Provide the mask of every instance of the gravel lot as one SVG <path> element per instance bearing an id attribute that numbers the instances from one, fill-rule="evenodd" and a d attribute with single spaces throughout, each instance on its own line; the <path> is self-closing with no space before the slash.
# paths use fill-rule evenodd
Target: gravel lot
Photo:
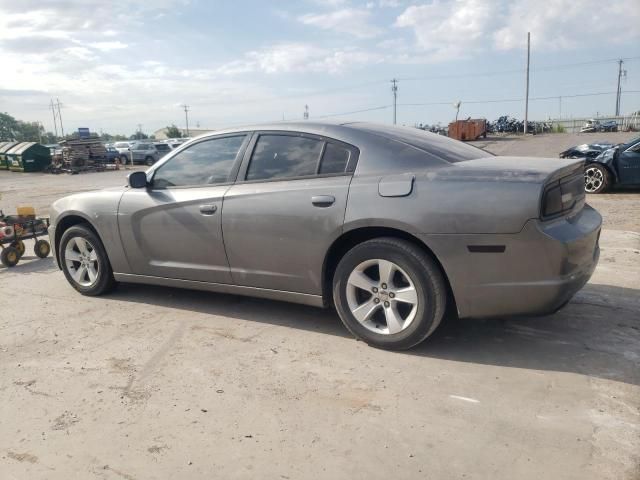
<path id="1" fill-rule="evenodd" d="M 0 477 L 26 479 L 278 478 L 581 479 L 640 479 L 640 191 L 624 191 L 588 198 L 605 217 L 601 260 L 593 279 L 564 310 L 552 316 L 522 319 L 448 321 L 422 346 L 405 354 L 375 350 L 350 338 L 333 312 L 285 303 L 156 287 L 121 285 L 114 294 L 101 298 L 84 298 L 70 288 L 51 258 L 36 260 L 28 242 L 26 258 L 12 270 L 0 266 Z M 33 205 L 44 215 L 51 201 L 68 193 L 124 184 L 126 172 L 57 176 L 0 172 L 0 207 L 9 213 L 18 205 Z M 488 139 L 477 144 L 497 153 L 554 156 L 568 146 L 598 139 L 625 141 L 630 134 L 566 135 Z"/>

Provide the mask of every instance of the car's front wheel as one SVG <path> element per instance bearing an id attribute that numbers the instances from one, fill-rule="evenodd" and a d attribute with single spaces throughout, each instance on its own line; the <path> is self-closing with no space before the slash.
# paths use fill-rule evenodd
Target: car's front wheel
<path id="1" fill-rule="evenodd" d="M 91 296 L 100 295 L 111 290 L 115 285 L 113 274 L 104 246 L 98 236 L 89 228 L 83 225 L 76 225 L 65 231 L 62 236 L 59 248 L 59 256 L 64 274 L 70 284 L 82 294 Z"/>
<path id="2" fill-rule="evenodd" d="M 145 159 L 145 164 L 148 166 L 152 166 L 155 162 L 154 158 L 150 156 L 147 156 Z"/>
<path id="3" fill-rule="evenodd" d="M 585 168 L 585 191 L 588 193 L 600 193 L 604 192 L 609 188 L 610 180 L 610 175 L 606 167 L 595 163 L 593 164 L 588 164 Z"/>
<path id="4" fill-rule="evenodd" d="M 446 303 L 446 291 L 444 279 L 437 265 L 424 251 L 410 242 L 394 238 L 378 238 L 359 244 L 346 253 L 339 263 L 334 276 L 333 292 L 334 302 L 341 319 L 350 332 L 370 345 L 381 348 L 396 350 L 408 349 L 422 342 L 437 328 L 444 314 Z"/>

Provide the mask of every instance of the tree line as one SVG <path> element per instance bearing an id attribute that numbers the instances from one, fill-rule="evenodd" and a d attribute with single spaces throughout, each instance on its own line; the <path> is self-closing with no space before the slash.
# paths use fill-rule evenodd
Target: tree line
<path id="1" fill-rule="evenodd" d="M 54 144 L 62 140 L 78 139 L 80 134 L 76 131 L 64 136 L 56 136 L 53 132 L 45 131 L 44 127 L 38 122 L 30 122 L 19 120 L 8 114 L 0 112 L 0 141 L 38 142 L 42 144 Z M 98 137 L 105 142 L 150 139 L 155 139 L 154 135 L 148 135 L 140 131 L 128 136 L 119 134 L 103 133 L 99 135 L 92 133 L 92 136 Z M 182 136 L 180 131 L 175 124 L 167 127 L 167 138 L 179 138 Z"/>

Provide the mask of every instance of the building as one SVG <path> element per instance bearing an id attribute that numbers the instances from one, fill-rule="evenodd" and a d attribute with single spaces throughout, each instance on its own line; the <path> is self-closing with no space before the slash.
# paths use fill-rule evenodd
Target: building
<path id="1" fill-rule="evenodd" d="M 215 131 L 212 129 L 189 128 L 189 137 L 195 137 L 204 134 L 209 133 Z M 168 138 L 167 133 L 167 127 L 156 130 L 153 134 L 156 140 L 163 140 Z M 183 137 L 187 137 L 187 131 L 183 128 L 178 128 L 180 131 Z"/>

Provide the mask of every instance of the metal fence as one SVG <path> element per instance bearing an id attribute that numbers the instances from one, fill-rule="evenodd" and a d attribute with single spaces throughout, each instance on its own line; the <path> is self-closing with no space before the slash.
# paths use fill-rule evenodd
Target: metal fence
<path id="1" fill-rule="evenodd" d="M 588 120 L 597 120 L 601 122 L 614 121 L 618 124 L 619 131 L 624 131 L 631 130 L 636 131 L 640 130 L 640 115 L 636 112 L 636 114 L 624 116 L 602 116 L 596 117 L 574 118 L 550 119 L 548 122 L 552 124 L 554 131 L 560 126 L 566 133 L 579 133 L 581 129 Z"/>

